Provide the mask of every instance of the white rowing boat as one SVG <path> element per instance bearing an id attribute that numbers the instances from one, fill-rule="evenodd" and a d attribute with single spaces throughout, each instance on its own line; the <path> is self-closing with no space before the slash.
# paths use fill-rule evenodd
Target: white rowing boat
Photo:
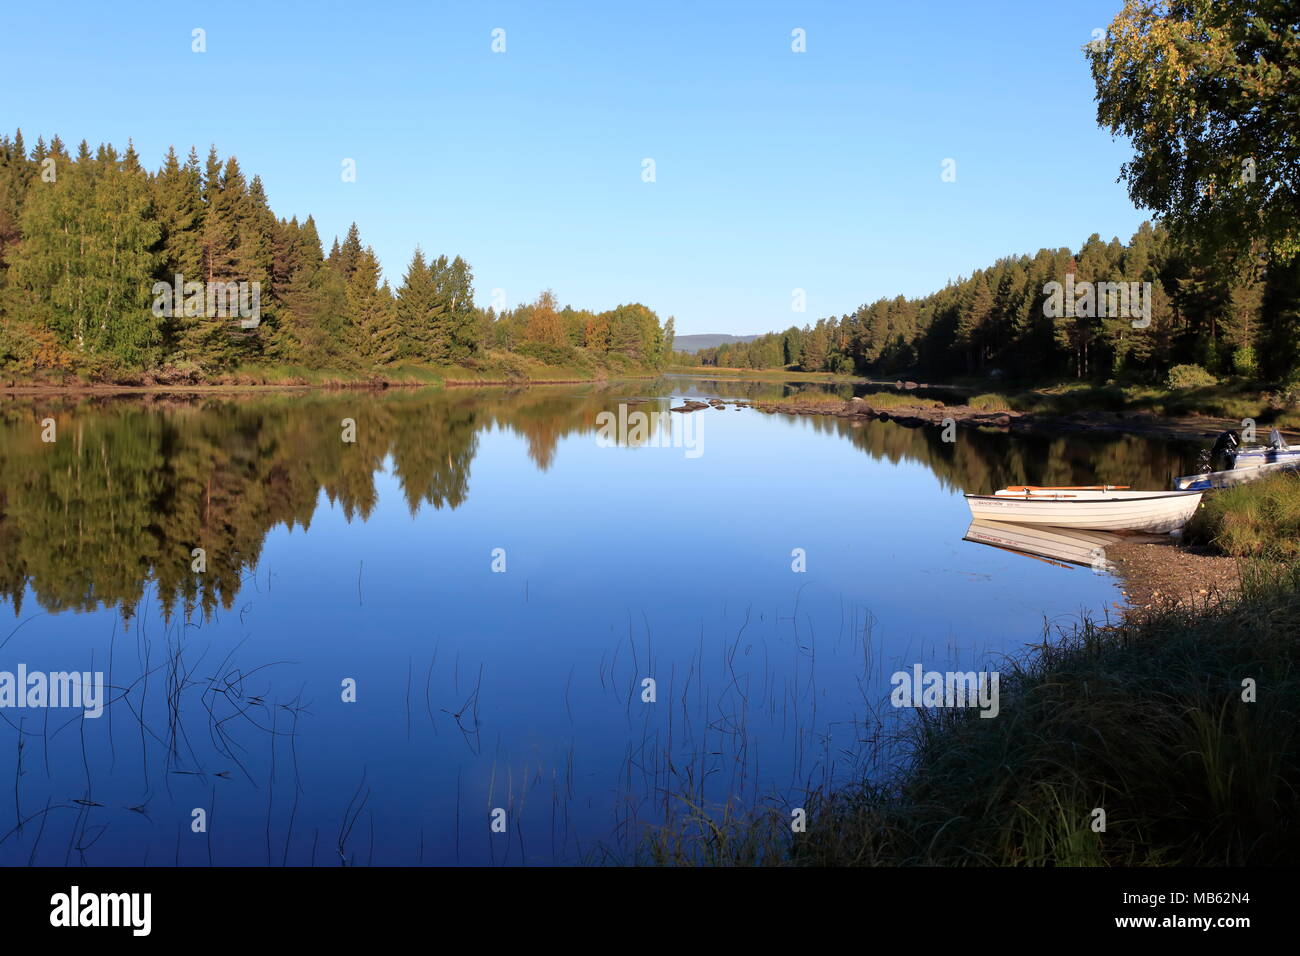
<path id="1" fill-rule="evenodd" d="M 1192 516 L 1200 502 L 1203 491 L 1136 491 L 1108 486 L 1060 487 L 1017 486 L 1001 490 L 992 495 L 965 495 L 973 520 L 1049 525 L 1057 527 L 1106 531 L 1142 531 L 1152 533 L 1166 533 L 1181 529 Z"/>

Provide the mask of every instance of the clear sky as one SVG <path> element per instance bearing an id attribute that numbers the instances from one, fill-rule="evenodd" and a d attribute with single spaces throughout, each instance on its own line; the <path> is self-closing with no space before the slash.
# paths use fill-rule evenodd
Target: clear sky
<path id="1" fill-rule="evenodd" d="M 413 249 L 463 255 L 474 268 L 478 301 L 486 306 L 499 288 L 511 306 L 550 286 L 563 304 L 600 309 L 635 300 L 676 319 L 678 333 L 767 331 L 843 313 L 884 295 L 922 295 L 1001 256 L 1082 243 L 1092 232 L 1126 241 L 1143 218 L 1115 178 L 1130 149 L 1096 126 L 1092 81 L 1081 49 L 1118 11 L 1121 0 L 949 0 L 806 2 L 356 2 L 166 3 L 74 1 L 56 4 L 8 2 L 0 19 L 0 128 L 76 141 L 135 143 L 148 167 L 157 168 L 168 145 L 237 155 L 247 174 L 260 174 L 277 215 L 314 215 L 326 246 L 354 220 L 396 286 Z M 206 30 L 206 53 L 191 52 L 194 28 Z M 806 31 L 806 53 L 791 51 L 794 29 Z M 956 181 L 941 181 L 943 160 L 955 159 Z M 505 30 L 505 53 L 492 52 L 493 29 Z M 342 181 L 346 158 L 356 161 L 356 182 Z M 794 289 L 806 290 L 806 312 L 794 311 Z M 643 160 L 653 159 L 655 182 L 643 182 Z"/>

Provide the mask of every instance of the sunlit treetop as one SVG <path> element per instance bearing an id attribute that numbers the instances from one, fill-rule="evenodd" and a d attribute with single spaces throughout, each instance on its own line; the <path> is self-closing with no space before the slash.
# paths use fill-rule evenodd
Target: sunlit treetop
<path id="1" fill-rule="evenodd" d="M 1177 236 L 1240 261 L 1252 247 L 1265 249 L 1272 259 L 1289 260 L 1300 254 L 1300 5 L 1293 0 L 1127 0 L 1105 35 L 1086 47 L 1096 85 L 1099 124 L 1131 139 L 1136 154 L 1121 170 L 1133 202 L 1160 215 Z"/>

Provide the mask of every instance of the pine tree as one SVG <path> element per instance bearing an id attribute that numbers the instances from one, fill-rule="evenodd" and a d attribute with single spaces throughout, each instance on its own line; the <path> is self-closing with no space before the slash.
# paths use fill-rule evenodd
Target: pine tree
<path id="1" fill-rule="evenodd" d="M 354 335 L 353 339 L 355 351 L 370 365 L 387 365 L 397 360 L 400 343 L 396 304 L 387 283 L 380 285 L 381 269 L 372 248 L 367 247 L 358 253 L 347 286 L 348 311 L 353 318 Z"/>
<path id="2" fill-rule="evenodd" d="M 455 363 L 461 363 L 477 354 L 481 347 L 476 312 L 473 300 L 473 275 L 469 264 L 458 255 L 451 262 L 445 282 L 446 306 L 448 314 L 447 329 L 449 337 L 448 358 Z"/>
<path id="3" fill-rule="evenodd" d="M 434 341 L 439 329 L 443 306 L 439 303 L 432 270 L 426 262 L 422 251 L 417 247 L 398 293 L 397 312 L 400 335 L 399 356 L 417 362 L 432 362 L 438 350 Z"/>
<path id="4" fill-rule="evenodd" d="M 163 232 L 161 255 L 164 275 L 159 278 L 169 279 L 179 272 L 185 281 L 201 280 L 202 272 L 202 251 L 200 238 L 204 206 L 202 182 L 197 155 L 192 149 L 186 162 L 182 167 L 173 148 L 169 148 L 164 164 L 154 179 L 154 199 L 160 224 Z"/>
<path id="5" fill-rule="evenodd" d="M 340 270 L 345 279 L 350 279 L 358 266 L 363 250 L 357 225 L 354 221 L 350 226 L 342 245 L 332 252 L 330 260 L 331 264 Z"/>
<path id="6" fill-rule="evenodd" d="M 823 322 L 819 322 L 804 338 L 803 351 L 800 358 L 800 366 L 803 371 L 811 372 L 822 371 L 826 363 L 829 350 L 829 339 Z"/>

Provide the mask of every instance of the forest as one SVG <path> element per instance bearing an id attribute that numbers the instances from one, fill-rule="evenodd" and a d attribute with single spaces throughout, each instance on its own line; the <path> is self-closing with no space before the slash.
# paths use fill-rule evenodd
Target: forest
<path id="1" fill-rule="evenodd" d="M 756 341 L 700 350 L 697 361 L 703 365 L 762 369 L 786 367 L 847 374 L 920 376 L 937 381 L 967 375 L 1033 382 L 1057 379 L 1163 381 L 1171 367 L 1195 364 L 1213 375 L 1283 380 L 1298 367 L 1297 338 L 1300 310 L 1300 271 L 1295 260 L 1273 265 L 1260 253 L 1232 271 L 1176 241 L 1164 225 L 1145 222 L 1126 244 L 1092 234 L 1079 249 L 1040 249 L 1036 254 L 1006 257 L 927 296 L 883 298 L 847 314 L 760 337 Z M 1137 282 L 1150 292 L 1148 326 L 1135 328 L 1133 315 L 1066 314 L 1051 316 L 1051 282 L 1065 283 L 1072 274 L 1075 283 Z M 693 364 L 690 356 L 678 355 L 677 360 Z"/>
<path id="2" fill-rule="evenodd" d="M 509 356 L 525 357 L 547 365 L 623 370 L 660 368 L 671 353 L 674 322 L 635 302 L 600 312 L 559 305 L 553 291 L 543 291 L 531 302 L 500 310 L 475 306 L 472 268 L 464 259 L 415 251 L 395 290 L 355 224 L 325 252 L 314 219 L 276 218 L 260 177 L 248 177 L 234 156 L 222 158 L 213 146 L 203 163 L 193 147 L 183 162 L 171 148 L 157 172 L 147 171 L 132 144 L 120 152 L 109 144 L 92 150 L 84 140 L 72 156 L 58 136 L 28 149 L 21 131 L 0 137 L 0 370 L 8 380 L 48 381 L 70 374 L 89 381 L 192 383 L 244 366 L 341 370 L 381 377 L 394 367 L 510 367 Z M 253 319 L 212 306 L 212 289 L 236 284 L 255 293 L 257 315 Z M 190 288 L 208 293 L 196 296 L 159 308 L 158 287 Z"/>

